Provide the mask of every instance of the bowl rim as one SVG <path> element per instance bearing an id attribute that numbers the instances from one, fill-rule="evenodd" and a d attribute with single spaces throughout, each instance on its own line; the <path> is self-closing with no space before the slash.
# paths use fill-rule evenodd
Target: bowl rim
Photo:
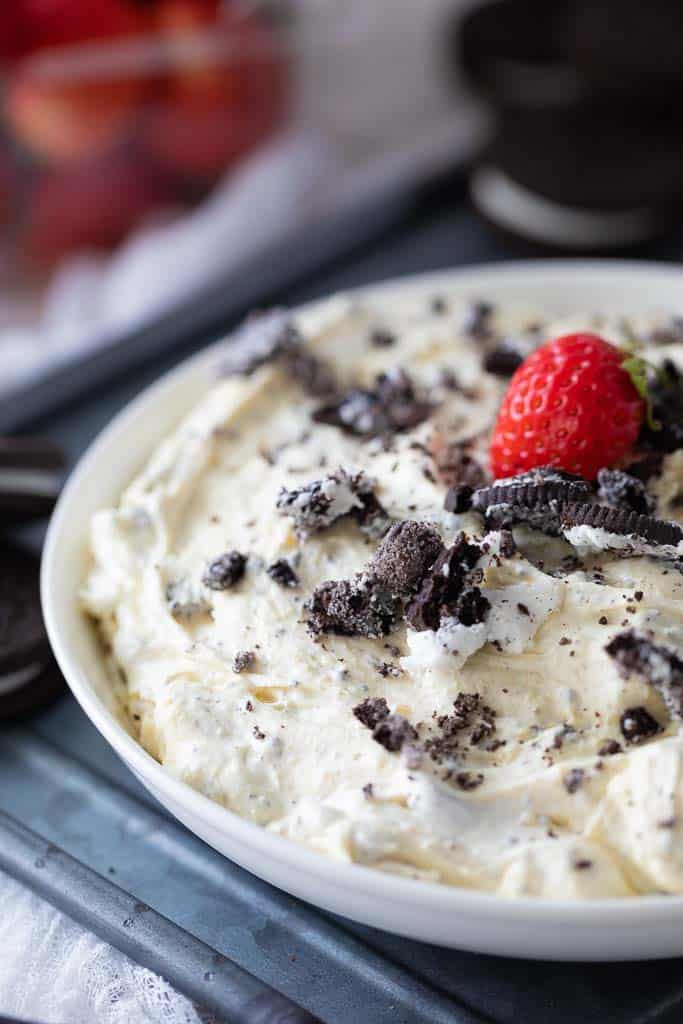
<path id="1" fill-rule="evenodd" d="M 43 550 L 41 570 L 41 597 L 46 629 L 57 661 L 70 689 L 88 718 L 129 767 L 166 798 L 217 832 L 228 834 L 233 840 L 326 885 L 353 889 L 355 894 L 428 910 L 509 921 L 597 924 L 660 923 L 683 921 L 683 896 L 663 894 L 578 901 L 528 897 L 507 898 L 499 894 L 399 876 L 359 864 L 338 861 L 243 818 L 173 776 L 129 734 L 95 693 L 60 627 L 55 598 L 61 537 L 83 484 L 105 448 L 126 431 L 143 409 L 155 404 L 182 377 L 205 362 L 208 366 L 225 344 L 225 337 L 175 365 L 124 406 L 89 444 L 69 476 L 50 521 Z M 624 274 L 640 277 L 671 275 L 673 284 L 683 285 L 683 268 L 663 261 L 572 259 L 551 259 L 500 262 L 399 276 L 334 293 L 356 298 L 399 290 L 434 291 L 459 284 L 481 287 L 481 279 L 501 280 L 541 275 L 561 279 L 583 274 L 605 278 L 605 283 Z M 293 308 L 293 312 L 313 312 L 330 299 L 326 296 Z M 152 452 L 142 444 L 146 458 Z M 128 481 L 120 481 L 121 491 Z"/>

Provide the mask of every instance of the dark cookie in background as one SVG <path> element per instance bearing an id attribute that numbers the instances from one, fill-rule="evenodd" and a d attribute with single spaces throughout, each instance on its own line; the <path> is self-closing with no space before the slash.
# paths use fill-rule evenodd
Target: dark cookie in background
<path id="1" fill-rule="evenodd" d="M 22 547 L 3 544 L 0 548 L 0 562 L 3 570 L 0 576 L 0 721 L 33 711 L 49 703 L 65 686 L 52 656 L 42 617 L 39 588 L 39 576 L 40 560 L 34 553 Z"/>
<path id="2" fill-rule="evenodd" d="M 65 460 L 62 450 L 49 440 L 38 438 L 0 437 L 0 528 L 21 525 L 27 522 L 49 516 L 53 510 L 61 489 Z"/>

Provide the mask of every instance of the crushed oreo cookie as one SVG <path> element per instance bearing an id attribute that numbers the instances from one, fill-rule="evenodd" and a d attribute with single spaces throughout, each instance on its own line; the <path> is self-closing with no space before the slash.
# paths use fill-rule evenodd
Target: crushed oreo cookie
<path id="1" fill-rule="evenodd" d="M 466 792 L 471 791 L 479 787 L 484 781 L 484 777 L 482 773 L 477 773 L 469 771 L 463 771 L 456 774 L 454 778 L 456 783 L 459 788 Z"/>
<path id="2" fill-rule="evenodd" d="M 626 709 L 620 717 L 620 728 L 625 741 L 631 744 L 638 744 L 649 739 L 660 731 L 661 727 L 654 717 L 642 706 Z"/>
<path id="3" fill-rule="evenodd" d="M 467 310 L 462 326 L 462 330 L 464 334 L 478 341 L 487 341 L 493 337 L 493 330 L 491 322 L 494 312 L 494 306 L 489 302 L 481 300 L 476 300 L 471 302 Z"/>
<path id="4" fill-rule="evenodd" d="M 408 604 L 406 610 L 406 619 L 415 630 L 438 630 L 442 617 L 457 617 L 458 604 L 469 584 L 469 575 L 482 554 L 482 549 L 478 544 L 470 542 L 469 538 L 462 531 L 456 537 L 452 546 L 441 553 L 427 576 L 422 582 L 418 591 Z M 471 592 L 463 601 L 461 609 L 471 615 L 478 605 L 481 612 L 482 606 Z"/>
<path id="5" fill-rule="evenodd" d="M 290 336 L 280 350 L 279 362 L 293 380 L 297 382 L 307 394 L 317 398 L 326 398 L 335 394 L 338 389 L 336 377 L 331 367 L 325 362 L 308 350 L 299 336 L 295 334 Z"/>
<path id="6" fill-rule="evenodd" d="M 584 779 L 584 770 L 579 768 L 573 768 L 566 773 L 563 778 L 563 785 L 569 794 L 574 794 L 582 786 Z"/>
<path id="7" fill-rule="evenodd" d="M 378 348 L 385 348 L 392 347 L 397 341 L 396 335 L 392 332 L 383 328 L 375 328 L 370 335 L 370 342 L 373 347 Z"/>
<path id="8" fill-rule="evenodd" d="M 618 469 L 601 468 L 597 473 L 598 490 L 598 499 L 613 508 L 626 508 L 639 514 L 650 515 L 654 511 L 656 503 L 652 497 L 648 495 L 644 483 L 636 477 Z"/>
<path id="9" fill-rule="evenodd" d="M 625 467 L 625 472 L 647 484 L 652 478 L 660 475 L 665 454 L 643 443 L 631 456 L 631 460 Z"/>
<path id="10" fill-rule="evenodd" d="M 622 752 L 622 748 L 618 741 L 608 737 L 600 746 L 597 752 L 599 757 L 613 756 Z"/>
<path id="11" fill-rule="evenodd" d="M 388 634 L 398 624 L 402 609 L 401 602 L 377 580 L 370 576 L 360 576 L 353 580 L 326 581 L 318 586 L 305 606 L 307 617 L 306 621 L 309 632 L 314 636 L 329 634 L 375 638 Z"/>
<path id="12" fill-rule="evenodd" d="M 643 438 L 652 447 L 660 452 L 671 453 L 683 447 L 683 374 L 671 360 L 667 359 L 662 365 L 661 372 L 650 385 L 649 391 L 652 404 L 652 413 L 653 425 L 645 424 L 643 430 Z"/>
<path id="13" fill-rule="evenodd" d="M 502 339 L 497 345 L 484 354 L 483 369 L 492 375 L 504 378 L 510 378 L 523 362 L 525 357 L 511 339 Z"/>
<path id="14" fill-rule="evenodd" d="M 221 591 L 231 588 L 245 576 L 247 557 L 234 549 L 217 557 L 209 563 L 202 577 L 202 581 L 210 590 Z"/>
<path id="15" fill-rule="evenodd" d="M 351 514 L 356 521 L 362 533 L 370 539 L 379 540 L 386 534 L 394 521 L 379 500 L 372 489 L 361 489 L 357 494 L 358 504 L 351 510 Z"/>
<path id="16" fill-rule="evenodd" d="M 280 586 L 288 588 L 296 588 L 299 583 L 299 579 L 290 562 L 283 558 L 277 560 L 267 567 L 266 571 L 269 577 Z"/>
<path id="17" fill-rule="evenodd" d="M 340 467 L 337 471 L 293 490 L 281 489 L 277 499 L 276 506 L 281 515 L 293 517 L 296 531 L 302 538 L 329 526 L 339 518 L 359 509 L 368 519 L 371 514 L 377 515 L 381 507 L 377 501 L 373 507 L 370 502 L 374 495 L 372 482 L 361 472 L 353 474 Z"/>
<path id="18" fill-rule="evenodd" d="M 494 481 L 492 485 L 478 489 L 472 496 L 472 507 L 483 514 L 488 528 L 504 528 L 522 522 L 549 535 L 558 535 L 561 529 L 562 513 L 565 503 L 590 501 L 593 495 L 592 485 L 582 478 L 551 467 L 540 467 L 513 477 Z"/>
<path id="19" fill-rule="evenodd" d="M 316 410 L 313 415 L 313 421 L 337 427 L 348 433 L 365 438 L 390 435 L 400 432 L 410 430 L 424 422 L 433 413 L 434 405 L 420 395 L 408 374 L 399 368 L 377 376 L 373 389 L 353 388 Z"/>
<path id="20" fill-rule="evenodd" d="M 472 489 L 481 488 L 487 484 L 489 479 L 482 463 L 472 454 L 473 440 L 448 441 L 442 432 L 436 431 L 429 440 L 429 448 L 439 480 L 448 488 L 467 487 Z"/>
<path id="21" fill-rule="evenodd" d="M 624 678 L 629 678 L 634 674 L 641 676 L 658 691 L 671 715 L 680 719 L 683 715 L 683 660 L 674 648 L 667 645 L 654 643 L 651 633 L 630 629 L 615 636 L 605 647 L 606 652 L 616 662 L 620 675 Z"/>
<path id="22" fill-rule="evenodd" d="M 336 378 L 330 367 L 306 349 L 300 334 L 287 310 L 277 308 L 266 312 L 252 314 L 231 337 L 232 344 L 221 368 L 222 374 L 228 376 L 249 376 L 262 366 L 270 362 L 279 362 L 292 378 L 301 384 L 304 390 L 316 397 L 327 397 L 337 392 Z"/>
<path id="23" fill-rule="evenodd" d="M 457 514 L 461 514 L 470 510 L 472 506 L 473 487 L 463 484 L 453 486 L 448 489 L 444 502 L 444 509 L 449 512 Z"/>
<path id="24" fill-rule="evenodd" d="M 675 523 L 662 520 L 621 508 L 617 509 L 595 504 L 571 504 L 563 507 L 561 521 L 562 531 L 569 542 L 581 546 L 588 542 L 590 546 L 628 556 L 644 553 L 666 557 L 676 557 L 683 548 L 683 529 Z M 588 527 L 593 533 L 587 537 L 584 531 L 573 532 L 582 527 Z M 618 538 L 629 538 L 626 544 Z M 610 533 L 616 541 L 610 540 Z"/>
<path id="25" fill-rule="evenodd" d="M 373 739 L 388 751 L 393 752 L 399 751 L 407 741 L 413 741 L 417 739 L 417 732 L 408 720 L 396 713 L 390 713 L 389 715 L 381 719 L 373 729 Z"/>
<path id="26" fill-rule="evenodd" d="M 382 719 L 387 717 L 390 713 L 388 704 L 385 698 L 381 697 L 379 698 L 366 698 L 352 709 L 354 715 L 363 725 L 372 730 Z"/>
<path id="27" fill-rule="evenodd" d="M 430 523 L 423 523 L 412 520 L 405 520 L 394 524 L 379 546 L 370 564 L 370 571 L 390 592 L 399 596 L 406 596 L 418 586 L 445 547 L 438 532 Z"/>
<path id="28" fill-rule="evenodd" d="M 479 694 L 460 693 L 453 704 L 453 713 L 436 716 L 437 734 L 429 736 L 424 742 L 424 750 L 437 765 L 453 760 L 458 754 L 465 739 L 465 735 L 469 730 L 469 746 L 478 746 L 493 735 L 496 729 L 495 718 L 497 713 L 483 701 Z"/>
<path id="29" fill-rule="evenodd" d="M 374 740 L 390 752 L 399 752 L 407 741 L 415 741 L 418 737 L 417 732 L 408 720 L 399 714 L 390 712 L 385 698 L 367 698 L 353 708 L 353 714 L 362 724 L 371 731 Z"/>
<path id="30" fill-rule="evenodd" d="M 284 309 L 276 308 L 268 311 L 252 313 L 231 336 L 230 347 L 221 367 L 221 372 L 227 376 L 235 375 L 248 376 L 261 366 L 273 360 L 288 343 L 299 336 L 292 322 L 289 312 Z"/>
<path id="31" fill-rule="evenodd" d="M 238 651 L 234 657 L 232 667 L 234 672 L 238 674 L 248 671 L 253 667 L 256 657 L 254 651 Z"/>

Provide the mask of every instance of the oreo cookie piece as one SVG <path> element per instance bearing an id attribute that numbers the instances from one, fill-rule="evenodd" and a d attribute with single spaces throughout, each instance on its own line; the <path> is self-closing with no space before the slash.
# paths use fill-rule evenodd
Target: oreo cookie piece
<path id="1" fill-rule="evenodd" d="M 60 491 L 66 459 L 61 449 L 48 439 L 25 437 L 2 437 L 0 441 L 0 525 L 6 527 L 49 516 L 53 509 Z"/>
<path id="2" fill-rule="evenodd" d="M 471 489 L 483 488 L 490 480 L 483 465 L 472 451 L 473 439 L 450 441 L 440 432 L 436 431 L 429 440 L 428 446 L 440 481 L 447 487 L 467 487 Z"/>
<path id="3" fill-rule="evenodd" d="M 296 531 L 302 538 L 329 526 L 339 518 L 356 511 L 359 525 L 370 532 L 377 523 L 377 519 L 386 514 L 374 495 L 373 485 L 363 472 L 351 473 L 341 467 L 333 473 L 295 489 L 289 490 L 283 487 L 278 495 L 276 506 L 281 515 L 293 518 Z"/>
<path id="4" fill-rule="evenodd" d="M 0 720 L 38 707 L 47 702 L 63 688 L 63 681 L 53 661 L 42 618 L 39 590 L 40 559 L 27 549 L 2 545 L 0 549 L 2 572 L 0 579 Z"/>
<path id="5" fill-rule="evenodd" d="M 353 388 L 329 403 L 317 409 L 313 415 L 313 421 L 337 427 L 347 433 L 366 438 L 389 435 L 413 429 L 429 417 L 435 406 L 419 394 L 413 382 L 406 372 L 398 368 L 378 376 L 372 389 Z"/>
<path id="6" fill-rule="evenodd" d="M 626 709 L 620 717 L 620 728 L 625 741 L 631 744 L 639 744 L 651 738 L 661 730 L 661 726 L 653 716 L 642 706 Z"/>
<path id="7" fill-rule="evenodd" d="M 653 498 L 648 495 L 644 484 L 641 480 L 619 469 L 602 468 L 597 473 L 598 490 L 598 496 L 601 501 L 613 508 L 626 508 L 639 514 L 649 515 L 654 511 L 656 504 Z"/>
<path id="8" fill-rule="evenodd" d="M 231 336 L 232 345 L 221 367 L 221 374 L 225 376 L 250 376 L 260 367 L 277 361 L 306 392 L 316 397 L 328 397 L 337 391 L 336 379 L 331 368 L 306 348 L 300 333 L 287 310 L 276 308 L 262 313 L 252 314 Z"/>
<path id="9" fill-rule="evenodd" d="M 452 546 L 442 552 L 406 608 L 406 619 L 413 628 L 419 631 L 438 630 L 442 617 L 458 618 L 459 614 L 464 613 L 468 620 L 467 624 L 483 620 L 488 609 L 479 598 L 484 598 L 478 588 L 470 586 L 470 573 L 482 555 L 482 548 L 461 532 L 456 537 Z"/>
<path id="10" fill-rule="evenodd" d="M 298 338 L 298 332 L 292 322 L 290 314 L 286 309 L 276 308 L 270 310 L 251 314 L 231 335 L 230 346 L 221 366 L 221 374 L 227 376 L 249 376 L 262 366 L 273 360 L 287 344 Z"/>
<path id="11" fill-rule="evenodd" d="M 671 453 L 683 447 L 683 374 L 672 361 L 667 359 L 661 366 L 662 372 L 650 383 L 649 390 L 652 406 L 653 418 L 658 428 L 651 427 L 646 423 L 643 430 L 643 438 L 652 447 L 660 452 Z"/>
<path id="12" fill-rule="evenodd" d="M 307 614 L 306 625 L 313 636 L 328 634 L 377 638 L 390 633 L 399 620 L 402 611 L 401 602 L 379 581 L 371 576 L 360 576 L 352 580 L 327 581 L 318 586 L 305 606 Z"/>
<path id="13" fill-rule="evenodd" d="M 518 523 L 523 523 L 550 535 L 558 535 L 561 531 L 562 509 L 567 502 L 588 502 L 594 494 L 592 484 L 582 478 L 551 467 L 540 467 L 514 477 L 497 480 L 491 485 L 477 490 L 472 497 L 472 507 L 483 514 L 488 528 L 493 529 L 507 528 Z"/>
<path id="14" fill-rule="evenodd" d="M 247 557 L 240 552 L 233 550 L 222 554 L 211 561 L 206 568 L 202 577 L 202 581 L 210 590 L 221 591 L 226 590 L 232 587 L 245 576 Z"/>
<path id="15" fill-rule="evenodd" d="M 417 587 L 444 549 L 444 545 L 438 532 L 432 525 L 411 520 L 406 520 L 393 525 L 377 550 L 370 564 L 370 571 L 389 591 L 399 596 L 405 596 Z"/>
<path id="16" fill-rule="evenodd" d="M 492 375 L 504 378 L 510 378 L 523 362 L 525 357 L 510 339 L 503 339 L 499 344 L 489 350 L 485 355 L 483 361 L 483 369 Z"/>
<path id="17" fill-rule="evenodd" d="M 299 584 L 299 579 L 290 562 L 286 559 L 280 558 L 267 567 L 266 571 L 269 577 L 279 585 L 285 588 L 296 588 Z"/>
<path id="18" fill-rule="evenodd" d="M 652 633 L 631 629 L 616 635 L 605 647 L 607 654 L 616 662 L 619 673 L 623 678 L 629 678 L 635 674 L 641 676 L 658 691 L 672 716 L 679 719 L 683 716 L 683 660 L 672 646 L 654 643 Z"/>
<path id="19" fill-rule="evenodd" d="M 582 504 L 571 503 L 564 507 L 561 520 L 562 533 L 571 545 L 581 552 L 610 552 L 626 557 L 649 555 L 654 557 L 674 559 L 683 557 L 683 529 L 675 523 L 661 520 L 626 509 L 615 509 L 595 504 Z"/>

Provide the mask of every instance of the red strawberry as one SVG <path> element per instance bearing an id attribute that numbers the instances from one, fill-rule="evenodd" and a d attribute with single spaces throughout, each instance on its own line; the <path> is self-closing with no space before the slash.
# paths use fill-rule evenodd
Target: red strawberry
<path id="1" fill-rule="evenodd" d="M 497 478 L 510 476 L 538 466 L 551 465 L 593 480 L 601 467 L 615 465 L 628 453 L 638 436 L 647 408 L 626 365 L 631 356 L 594 334 L 580 333 L 559 338 L 542 346 L 521 365 L 513 376 L 499 412 L 490 448 L 491 470 Z"/>

